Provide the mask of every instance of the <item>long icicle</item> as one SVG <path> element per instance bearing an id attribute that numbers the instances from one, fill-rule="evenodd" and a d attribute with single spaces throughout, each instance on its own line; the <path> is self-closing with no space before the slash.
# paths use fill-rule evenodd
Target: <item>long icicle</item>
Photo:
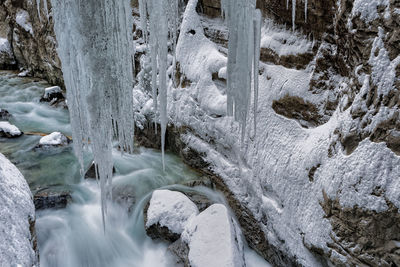
<path id="1" fill-rule="evenodd" d="M 251 93 L 252 74 L 258 79 L 258 75 L 255 70 L 258 69 L 259 49 L 259 29 L 254 19 L 254 15 L 261 17 L 261 14 L 255 13 L 256 0 L 249 1 L 239 0 L 222 0 L 222 8 L 229 31 L 228 52 L 227 81 L 227 116 L 233 116 L 239 122 L 241 135 L 241 141 L 243 144 L 246 131 L 246 123 L 249 109 Z M 256 105 L 258 94 L 258 80 L 254 84 L 254 89 L 255 103 Z M 257 23 L 261 22 L 261 18 L 257 18 Z"/>
<path id="2" fill-rule="evenodd" d="M 172 42 L 172 49 L 174 54 L 177 36 L 177 24 L 180 0 L 140 0 L 141 20 L 141 26 L 147 28 L 147 14 L 149 15 L 148 19 L 150 31 L 149 41 L 150 45 L 150 56 L 152 68 L 152 86 L 153 102 L 155 113 L 156 115 L 159 110 L 160 115 L 161 133 L 161 144 L 163 168 L 165 171 L 165 161 L 164 157 L 165 151 L 165 137 L 168 120 L 167 111 L 167 100 L 168 90 L 167 79 L 168 57 L 168 29 L 172 29 L 169 36 Z M 157 132 L 157 120 L 155 117 L 155 129 Z M 175 58 L 173 61 L 173 68 L 175 68 Z M 157 89 L 159 94 L 157 97 Z M 160 105 L 157 104 L 159 100 Z"/>
<path id="3" fill-rule="evenodd" d="M 58 45 L 58 54 L 61 59 L 71 121 L 74 149 L 83 170 L 83 155 L 84 147 L 90 143 L 93 152 L 94 160 L 100 182 L 103 225 L 104 229 L 107 211 L 107 201 L 111 196 L 112 170 L 113 166 L 112 157 L 112 142 L 113 136 L 118 139 L 120 148 L 129 152 L 133 151 L 134 118 L 133 113 L 133 97 L 132 93 L 133 77 L 132 54 L 134 50 L 132 39 L 132 24 L 130 1 L 98 0 L 52 0 L 55 29 Z"/>

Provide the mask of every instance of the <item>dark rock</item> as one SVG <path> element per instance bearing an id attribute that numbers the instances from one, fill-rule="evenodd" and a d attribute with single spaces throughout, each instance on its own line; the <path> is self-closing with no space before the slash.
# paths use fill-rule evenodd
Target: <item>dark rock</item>
<path id="1" fill-rule="evenodd" d="M 287 95 L 282 98 L 278 100 L 274 100 L 272 106 L 275 112 L 285 117 L 297 120 L 300 124 L 302 126 L 306 128 L 315 127 L 322 124 L 326 122 L 323 118 L 318 109 L 314 104 L 296 96 L 291 96 Z"/>
<path id="2" fill-rule="evenodd" d="M 86 170 L 84 178 L 87 179 L 96 179 L 96 171 L 95 167 L 96 169 L 94 162 L 92 162 L 89 167 L 87 171 Z M 115 174 L 116 171 L 114 166 L 113 169 L 112 173 Z"/>
<path id="3" fill-rule="evenodd" d="M 176 265 L 182 265 L 185 267 L 190 267 L 189 258 L 188 260 L 189 249 L 188 245 L 185 242 L 184 243 L 180 237 L 179 239 L 170 245 L 168 247 L 168 251 L 170 251 L 174 256 L 176 260 Z"/>
<path id="4" fill-rule="evenodd" d="M 209 199 L 204 195 L 200 193 L 194 191 L 190 191 L 188 192 L 184 192 L 185 195 L 195 204 L 199 210 L 199 212 L 201 212 L 206 209 L 213 204 L 215 203 Z"/>
<path id="5" fill-rule="evenodd" d="M 34 202 L 35 208 L 36 210 L 40 210 L 52 208 L 65 208 L 70 201 L 72 200 L 71 195 L 69 191 L 60 191 L 56 190 L 54 191 L 50 188 L 49 188 L 38 191 L 34 196 Z"/>
<path id="6" fill-rule="evenodd" d="M 8 119 L 12 116 L 11 115 L 7 110 L 0 108 L 0 121 L 5 121 L 10 120 Z"/>

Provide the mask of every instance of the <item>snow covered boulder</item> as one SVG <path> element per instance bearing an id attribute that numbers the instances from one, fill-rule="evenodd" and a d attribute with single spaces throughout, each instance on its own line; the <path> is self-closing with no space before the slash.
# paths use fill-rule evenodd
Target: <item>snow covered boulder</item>
<path id="1" fill-rule="evenodd" d="M 10 119 L 11 115 L 7 110 L 0 108 L 0 121 L 6 121 Z"/>
<path id="2" fill-rule="evenodd" d="M 241 267 L 245 265 L 243 250 L 243 244 L 241 239 L 240 230 L 229 214 L 227 208 L 221 204 L 214 204 L 189 221 L 184 230 L 181 237 L 184 243 L 188 244 L 189 250 L 188 258 L 191 267 Z"/>
<path id="3" fill-rule="evenodd" d="M 145 225 L 147 234 L 153 239 L 160 238 L 173 242 L 179 238 L 189 219 L 195 216 L 199 213 L 197 206 L 186 196 L 182 193 L 168 190 L 155 190 L 152 195 L 147 211 L 147 213 L 145 208 Z"/>
<path id="4" fill-rule="evenodd" d="M 35 223 L 35 211 L 29 186 L 20 172 L 7 158 L 0 154 L 0 266 L 37 266 L 38 260 L 36 249 L 36 237 L 34 225 Z"/>
<path id="5" fill-rule="evenodd" d="M 59 132 L 54 132 L 41 138 L 37 147 L 46 147 L 59 146 L 63 146 L 68 145 L 71 141 L 70 139 L 63 134 Z"/>
<path id="6" fill-rule="evenodd" d="M 0 121 L 0 137 L 14 138 L 17 137 L 21 136 L 23 133 L 15 126 L 6 121 Z"/>
<path id="7" fill-rule="evenodd" d="M 61 89 L 59 86 L 54 86 L 46 88 L 45 87 L 45 91 L 40 101 L 43 102 L 49 102 L 52 104 L 54 104 L 64 100 L 65 99 Z"/>

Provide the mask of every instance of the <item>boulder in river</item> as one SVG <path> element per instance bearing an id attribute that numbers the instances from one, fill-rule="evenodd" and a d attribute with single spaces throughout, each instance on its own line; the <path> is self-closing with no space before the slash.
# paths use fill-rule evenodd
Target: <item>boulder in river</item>
<path id="1" fill-rule="evenodd" d="M 164 190 L 157 190 L 153 192 L 147 210 L 145 207 L 145 224 L 146 232 L 152 239 L 161 238 L 173 242 L 177 240 L 184 229 L 189 219 L 195 216 L 199 213 L 197 206 L 186 196 L 182 193 L 176 191 Z"/>
<path id="2" fill-rule="evenodd" d="M 65 146 L 72 142 L 68 137 L 63 134 L 59 132 L 54 132 L 50 134 L 45 136 L 44 136 L 41 138 L 37 147 L 41 148 L 44 147 Z"/>
<path id="3" fill-rule="evenodd" d="M 65 208 L 70 201 L 72 200 L 70 192 L 67 190 L 60 190 L 48 188 L 47 189 L 41 190 L 34 195 L 34 202 L 35 208 L 36 210 L 40 210 L 54 208 Z"/>
<path id="4" fill-rule="evenodd" d="M 4 121 L 0 121 L 0 137 L 14 138 L 17 137 L 21 136 L 23 133 L 14 125 L 13 125 L 8 122 Z"/>
<path id="5" fill-rule="evenodd" d="M 0 121 L 8 121 L 10 119 L 11 115 L 7 110 L 0 108 Z"/>
<path id="6" fill-rule="evenodd" d="M 65 98 L 62 92 L 62 89 L 58 86 L 54 86 L 46 88 L 44 94 L 40 100 L 42 102 L 50 102 L 50 104 L 55 104 L 65 100 Z"/>
<path id="7" fill-rule="evenodd" d="M 190 266 L 225 267 L 240 267 L 245 266 L 243 247 L 240 228 L 230 215 L 227 208 L 221 204 L 214 204 L 195 217 L 189 220 L 181 236 L 182 240 L 189 247 L 188 260 Z"/>

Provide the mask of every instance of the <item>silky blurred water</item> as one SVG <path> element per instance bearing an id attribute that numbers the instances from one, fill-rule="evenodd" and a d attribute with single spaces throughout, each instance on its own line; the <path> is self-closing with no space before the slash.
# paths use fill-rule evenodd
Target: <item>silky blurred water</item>
<path id="1" fill-rule="evenodd" d="M 138 147 L 135 154 L 129 155 L 114 151 L 113 157 L 116 174 L 113 179 L 113 197 L 121 197 L 127 201 L 109 201 L 105 232 L 102 225 L 99 187 L 96 181 L 90 179 L 82 180 L 79 171 L 79 166 L 71 146 L 48 149 L 35 148 L 41 136 L 24 135 L 15 139 L 0 138 L 0 152 L 6 155 L 20 170 L 27 180 L 33 193 L 41 189 L 51 187 L 72 192 L 72 201 L 65 209 L 50 209 L 37 212 L 36 227 L 41 267 L 68 267 L 135 266 L 142 267 L 175 266 L 167 250 L 168 243 L 154 241 L 145 235 L 142 209 L 154 188 L 176 188 L 181 191 L 190 190 L 200 191 L 216 202 L 224 203 L 224 199 L 221 194 L 206 188 L 190 188 L 174 185 L 185 181 L 198 179 L 199 175 L 183 163 L 176 155 L 166 153 L 166 170 L 163 172 L 160 152 Z M 0 72 L 0 107 L 9 111 L 12 115 L 10 122 L 24 132 L 50 133 L 54 131 L 59 131 L 67 135 L 71 134 L 68 111 L 61 107 L 52 107 L 47 103 L 40 103 L 40 98 L 48 84 L 31 78 L 21 78 L 10 72 Z M 247 266 L 268 266 L 266 262 L 252 251 L 246 248 Z M 90 153 L 85 153 L 85 161 L 88 166 L 91 161 Z"/>

